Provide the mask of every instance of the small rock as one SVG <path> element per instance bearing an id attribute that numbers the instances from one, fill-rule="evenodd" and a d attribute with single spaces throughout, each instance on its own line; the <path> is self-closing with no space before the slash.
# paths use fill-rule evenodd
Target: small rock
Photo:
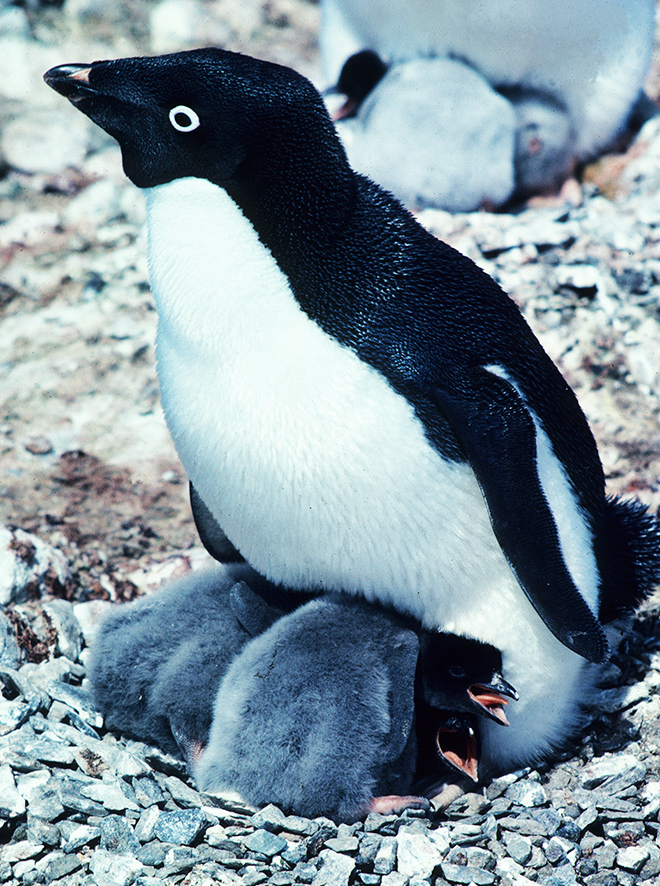
<path id="1" fill-rule="evenodd" d="M 24 448 L 33 455 L 46 455 L 53 452 L 53 445 L 45 436 L 34 436 L 26 440 L 24 444 Z"/>
<path id="2" fill-rule="evenodd" d="M 24 814 L 26 807 L 26 802 L 17 789 L 13 774 L 9 764 L 6 763 L 0 766 L 0 818 L 9 819 L 15 818 Z"/>
<path id="3" fill-rule="evenodd" d="M 442 855 L 438 847 L 433 841 L 423 834 L 400 832 L 396 839 L 397 870 L 407 878 L 418 876 L 422 878 L 430 878 L 442 859 Z"/>
<path id="4" fill-rule="evenodd" d="M 496 878 L 496 874 L 491 871 L 443 861 L 441 865 L 442 872 L 447 881 L 452 883 L 471 884 L 475 884 L 475 886 L 488 886 L 494 882 Z"/>
<path id="5" fill-rule="evenodd" d="M 395 868 L 397 851 L 397 843 L 395 837 L 383 837 L 381 841 L 375 857 L 373 869 L 374 873 L 383 875 L 391 872 Z"/>
<path id="6" fill-rule="evenodd" d="M 61 848 L 65 853 L 74 852 L 84 846 L 89 845 L 99 839 L 101 834 L 101 829 L 76 822 L 66 820 L 59 823 L 58 826 L 62 839 Z"/>
<path id="7" fill-rule="evenodd" d="M 52 589 L 55 583 L 63 587 L 71 580 L 70 570 L 62 553 L 35 536 L 20 529 L 9 529 L 0 527 L 0 606 L 23 601 L 27 598 L 32 588 L 43 594 Z"/>
<path id="8" fill-rule="evenodd" d="M 44 846 L 39 843 L 33 843 L 27 840 L 22 840 L 14 843 L 10 843 L 4 846 L 1 851 L 3 861 L 12 863 L 34 858 L 42 853 Z"/>
<path id="9" fill-rule="evenodd" d="M 5 614 L 0 611 L 0 667 L 5 666 L 12 669 L 16 669 L 20 666 L 22 659 L 22 654 L 17 642 L 15 629 L 13 625 Z"/>
<path id="10" fill-rule="evenodd" d="M 4 128 L 0 142 L 1 149 L 8 164 L 16 169 L 30 173 L 52 173 L 59 172 L 71 166 L 80 166 L 86 154 L 90 128 L 88 123 L 82 115 L 72 114 L 66 107 L 62 109 L 26 109 L 24 113 L 10 121 Z"/>
<path id="11" fill-rule="evenodd" d="M 532 850 L 532 845 L 529 839 L 519 834 L 507 832 L 503 834 L 503 840 L 510 856 L 519 865 L 525 865 L 531 856 Z"/>
<path id="12" fill-rule="evenodd" d="M 136 859 L 129 856 L 123 856 L 108 852 L 103 849 L 97 849 L 91 856 L 90 865 L 94 886 L 130 886 L 135 880 L 137 875 L 142 871 L 144 866 Z"/>
<path id="13" fill-rule="evenodd" d="M 637 845 L 619 849 L 616 856 L 616 863 L 620 868 L 637 874 L 642 868 L 649 857 L 649 848 L 643 845 Z"/>
<path id="14" fill-rule="evenodd" d="M 42 608 L 57 633 L 57 649 L 61 655 L 75 662 L 81 653 L 83 635 L 79 624 L 74 614 L 72 605 L 68 600 L 54 599 L 43 603 Z"/>
<path id="15" fill-rule="evenodd" d="M 319 854 L 321 865 L 317 873 L 312 881 L 312 886 L 348 886 L 352 874 L 355 869 L 355 861 L 351 858 L 332 851 L 329 849 L 324 849 Z"/>
<path id="16" fill-rule="evenodd" d="M 545 790 L 540 783 L 533 781 L 520 781 L 509 786 L 506 791 L 506 796 L 514 803 L 528 808 L 533 807 L 542 806 L 546 804 L 548 800 Z"/>
<path id="17" fill-rule="evenodd" d="M 100 822 L 101 848 L 116 855 L 126 855 L 133 854 L 140 849 L 140 843 L 135 837 L 133 830 L 129 823 L 125 818 L 115 815 L 109 815 Z"/>
<path id="18" fill-rule="evenodd" d="M 610 794 L 620 792 L 630 785 L 639 783 L 644 779 L 647 769 L 646 765 L 630 754 L 616 754 L 595 759 L 585 767 L 579 778 L 580 785 L 587 790 L 592 790 L 596 788 L 607 788 Z"/>
<path id="19" fill-rule="evenodd" d="M 280 853 L 287 848 L 287 841 L 283 838 L 261 827 L 243 839 L 244 846 L 250 851 L 266 857 L 271 858 Z"/>
<path id="20" fill-rule="evenodd" d="M 344 836 L 340 837 L 330 838 L 325 841 L 325 846 L 337 852 L 345 853 L 356 852 L 358 848 L 359 842 L 357 838 L 353 836 Z"/>
<path id="21" fill-rule="evenodd" d="M 409 877 L 398 871 L 393 871 L 381 878 L 381 886 L 406 886 L 408 883 Z"/>
<path id="22" fill-rule="evenodd" d="M 155 836 L 162 841 L 186 846 L 190 846 L 207 826 L 208 822 L 204 813 L 199 809 L 187 809 L 173 812 L 161 812 L 155 827 Z"/>
<path id="23" fill-rule="evenodd" d="M 67 854 L 63 852 L 55 852 L 48 856 L 43 867 L 39 863 L 37 866 L 44 876 L 45 882 L 49 883 L 53 880 L 57 880 L 68 875 L 82 866 L 82 860 L 75 853 Z"/>

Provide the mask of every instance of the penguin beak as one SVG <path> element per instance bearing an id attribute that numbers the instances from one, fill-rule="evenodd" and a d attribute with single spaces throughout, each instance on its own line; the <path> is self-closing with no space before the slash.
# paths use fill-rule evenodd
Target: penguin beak
<path id="1" fill-rule="evenodd" d="M 91 69 L 90 64 L 66 64 L 49 69 L 44 75 L 44 80 L 46 84 L 75 104 L 85 98 L 95 94 L 95 90 L 89 85 L 89 76 Z"/>
<path id="2" fill-rule="evenodd" d="M 508 726 L 509 722 L 503 708 L 509 704 L 508 698 L 518 700 L 518 694 L 514 687 L 502 678 L 500 674 L 495 674 L 491 684 L 481 684 L 477 683 L 470 686 L 467 691 L 470 698 L 478 709 L 480 713 L 484 713 L 500 725 Z"/>
<path id="3" fill-rule="evenodd" d="M 466 775 L 474 782 L 478 782 L 478 750 L 476 733 L 469 717 L 461 717 L 453 715 L 439 726 L 436 736 L 436 747 L 439 754 L 452 768 Z"/>

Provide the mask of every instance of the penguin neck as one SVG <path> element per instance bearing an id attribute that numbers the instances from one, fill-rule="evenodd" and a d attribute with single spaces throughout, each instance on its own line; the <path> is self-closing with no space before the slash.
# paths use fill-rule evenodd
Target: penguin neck
<path id="1" fill-rule="evenodd" d="M 271 252 L 282 270 L 289 275 L 294 272 L 309 250 L 322 249 L 341 236 L 354 212 L 357 192 L 356 176 L 349 166 L 340 143 L 333 129 L 313 141 L 302 134 L 296 139 L 289 137 L 286 144 L 278 143 L 258 146 L 242 164 L 230 181 L 221 183 L 223 187 L 253 225 L 261 241 Z"/>

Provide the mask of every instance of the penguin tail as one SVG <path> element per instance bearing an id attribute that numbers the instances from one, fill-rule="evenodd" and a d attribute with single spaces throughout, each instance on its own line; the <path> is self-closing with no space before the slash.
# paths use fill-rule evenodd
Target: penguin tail
<path id="1" fill-rule="evenodd" d="M 607 546 L 605 551 L 607 567 L 607 573 L 603 575 L 603 583 L 599 615 L 601 623 L 607 623 L 623 615 L 633 612 L 650 594 L 660 582 L 660 508 L 655 515 L 641 502 L 612 496 L 607 498 L 605 513 L 606 530 L 603 535 Z"/>

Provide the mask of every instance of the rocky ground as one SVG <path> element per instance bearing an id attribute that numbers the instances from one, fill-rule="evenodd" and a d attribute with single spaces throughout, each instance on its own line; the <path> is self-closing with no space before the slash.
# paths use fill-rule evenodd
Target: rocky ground
<path id="1" fill-rule="evenodd" d="M 589 728 L 557 761 L 500 779 L 435 815 L 373 816 L 353 827 L 284 815 L 274 807 L 253 813 L 198 794 L 186 780 L 181 764 L 145 746 L 108 735 L 89 702 L 85 677 L 88 644 L 101 611 L 206 561 L 191 523 L 185 481 L 160 413 L 153 355 L 155 316 L 145 273 L 142 196 L 123 178 L 117 149 L 40 81 L 43 70 L 57 63 L 173 49 L 216 42 L 292 65 L 317 78 L 318 6 L 306 0 L 115 2 L 80 0 L 40 5 L 36 0 L 24 6 L 0 2 L 0 126 L 0 208 L 2 387 L 0 509 L 0 679 L 0 882 L 82 884 L 205 883 L 421 886 L 425 883 L 660 884 L 660 639 L 657 597 L 644 606 L 603 675 Z M 635 495 L 656 509 L 660 501 L 660 121 L 652 118 L 625 154 L 607 158 L 586 171 L 578 198 L 554 206 L 534 205 L 514 214 L 424 212 L 419 220 L 492 273 L 511 294 L 579 397 L 598 441 L 611 492 Z M 657 65 L 648 79 L 651 95 L 659 93 Z"/>

